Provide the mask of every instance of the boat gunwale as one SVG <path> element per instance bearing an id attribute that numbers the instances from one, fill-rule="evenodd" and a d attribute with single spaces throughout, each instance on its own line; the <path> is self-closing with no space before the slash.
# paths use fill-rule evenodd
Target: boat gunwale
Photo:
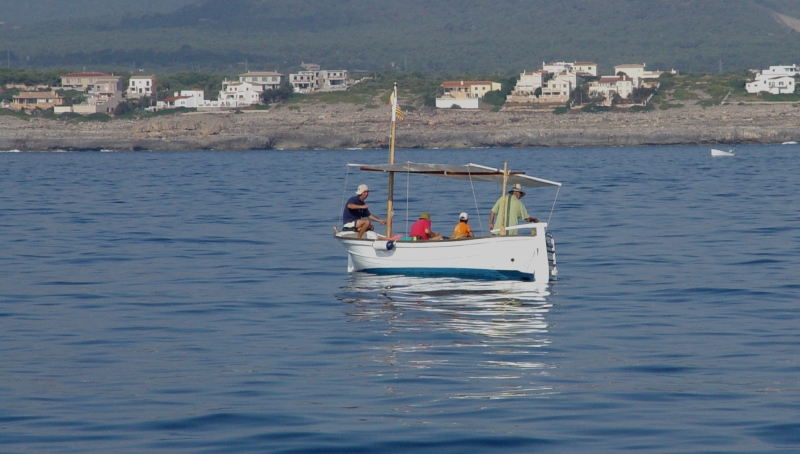
<path id="1" fill-rule="evenodd" d="M 493 241 L 506 240 L 516 241 L 523 240 L 530 240 L 538 237 L 538 235 L 509 235 L 503 236 L 497 235 L 479 236 L 468 238 L 433 240 L 404 241 L 385 239 L 374 239 L 343 237 L 335 235 L 336 240 L 369 243 L 394 241 L 395 247 L 404 247 L 408 245 L 416 245 L 420 246 L 427 245 L 450 244 L 467 241 L 486 240 L 495 240 Z"/>
<path id="2" fill-rule="evenodd" d="M 353 240 L 374 242 L 377 241 L 393 241 L 397 244 L 418 243 L 429 243 L 452 242 L 471 240 L 494 238 L 533 238 L 537 237 L 539 228 L 545 230 L 545 235 L 548 228 L 548 222 L 537 222 L 535 223 L 529 223 L 507 226 L 505 230 L 537 230 L 537 234 L 507 235 L 494 235 L 494 234 L 470 237 L 462 238 L 444 238 L 441 240 L 428 240 L 406 241 L 392 240 L 389 238 L 377 239 L 361 238 L 353 238 L 345 236 L 340 236 L 343 232 L 338 232 L 334 233 L 334 238 L 342 240 Z M 499 229 L 495 229 L 491 232 L 499 232 Z M 354 234 L 357 232 L 350 232 Z"/>

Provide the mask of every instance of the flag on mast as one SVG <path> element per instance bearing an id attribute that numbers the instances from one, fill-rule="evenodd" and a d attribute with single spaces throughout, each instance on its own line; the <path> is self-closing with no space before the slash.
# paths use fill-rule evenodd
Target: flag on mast
<path id="1" fill-rule="evenodd" d="M 401 120 L 403 119 L 403 114 L 397 102 L 397 91 L 395 86 L 392 93 L 390 97 L 390 104 L 392 107 L 392 121 Z"/>

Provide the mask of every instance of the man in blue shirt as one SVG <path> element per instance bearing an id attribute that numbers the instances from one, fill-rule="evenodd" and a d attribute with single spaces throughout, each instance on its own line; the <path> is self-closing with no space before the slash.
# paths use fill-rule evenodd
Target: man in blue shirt
<path id="1" fill-rule="evenodd" d="M 374 227 L 369 220 L 371 219 L 385 226 L 386 222 L 369 212 L 368 205 L 364 202 L 369 194 L 369 190 L 366 184 L 360 184 L 356 192 L 356 195 L 347 200 L 343 213 L 343 231 L 358 231 L 357 238 L 362 238 L 363 234 L 370 230 L 374 230 Z"/>

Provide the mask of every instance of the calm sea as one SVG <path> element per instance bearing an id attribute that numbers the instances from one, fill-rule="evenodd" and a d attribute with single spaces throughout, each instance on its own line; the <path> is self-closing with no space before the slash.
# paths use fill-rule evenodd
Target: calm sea
<path id="1" fill-rule="evenodd" d="M 556 239 L 560 278 L 546 289 L 523 283 L 347 275 L 345 252 L 331 236 L 344 200 L 364 181 L 372 188 L 369 202 L 374 213 L 385 217 L 385 176 L 346 170 L 346 162 L 384 163 L 387 151 L 48 153 L 0 153 L 0 452 L 496 453 L 501 452 L 796 452 L 800 450 L 800 146 L 742 146 L 734 158 L 710 158 L 710 147 L 429 150 L 398 150 L 398 160 L 503 165 L 563 184 L 549 222 Z M 400 231 L 423 210 L 432 212 L 434 230 L 451 231 L 461 210 L 470 213 L 472 229 L 484 230 L 500 187 L 397 175 L 395 219 Z M 523 199 L 532 215 L 548 220 L 556 190 L 533 190 Z"/>

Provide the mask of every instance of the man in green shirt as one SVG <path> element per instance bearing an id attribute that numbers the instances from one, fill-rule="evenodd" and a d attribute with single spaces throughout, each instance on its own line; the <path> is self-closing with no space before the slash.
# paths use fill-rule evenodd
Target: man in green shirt
<path id="1" fill-rule="evenodd" d="M 525 207 L 519 199 L 526 194 L 522 190 L 521 185 L 517 184 L 509 191 L 510 196 L 506 198 L 508 206 L 504 220 L 505 227 L 518 225 L 520 219 L 529 222 L 539 222 L 539 220 L 529 216 Z M 495 204 L 490 213 L 490 230 L 494 228 L 495 220 L 502 208 L 503 197 L 500 197 Z M 516 229 L 506 231 L 506 235 L 517 235 L 518 231 Z"/>

